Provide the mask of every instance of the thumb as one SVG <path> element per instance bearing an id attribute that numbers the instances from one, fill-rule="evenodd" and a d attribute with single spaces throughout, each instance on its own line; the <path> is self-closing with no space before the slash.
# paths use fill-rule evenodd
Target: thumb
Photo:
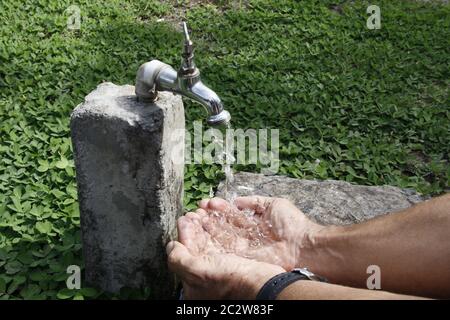
<path id="1" fill-rule="evenodd" d="M 192 267 L 194 258 L 189 251 L 184 245 L 177 241 L 172 241 L 167 244 L 166 248 L 166 252 L 168 257 L 168 266 L 170 270 L 178 275 L 182 278 L 186 276 L 189 272 L 189 269 Z"/>
<path id="2" fill-rule="evenodd" d="M 221 198 L 215 197 L 216 198 L 208 199 L 204 199 L 199 202 L 199 207 L 204 210 L 209 211 L 227 212 L 231 210 L 232 209 L 232 205 L 227 201 Z"/>
<path id="3" fill-rule="evenodd" d="M 269 207 L 276 198 L 267 197 L 261 196 L 245 196 L 243 197 L 239 197 L 235 199 L 235 204 L 238 208 L 239 210 L 248 209 L 252 210 L 253 211 L 258 214 L 264 214 Z"/>

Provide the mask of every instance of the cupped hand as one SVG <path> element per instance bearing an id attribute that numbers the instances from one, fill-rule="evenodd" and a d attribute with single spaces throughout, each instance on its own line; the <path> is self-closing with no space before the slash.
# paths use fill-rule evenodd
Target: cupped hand
<path id="1" fill-rule="evenodd" d="M 210 234 L 203 228 L 203 224 L 208 222 L 209 216 L 205 210 L 199 209 L 195 212 L 189 213 L 178 219 L 178 225 L 179 241 L 172 241 L 166 246 L 169 268 L 181 278 L 184 290 L 184 298 L 189 299 L 254 299 L 264 283 L 272 277 L 285 271 L 279 266 L 243 258 L 231 253 L 224 253 L 224 249 L 219 243 L 214 242 Z"/>
<path id="2" fill-rule="evenodd" d="M 226 223 L 220 223 L 212 218 L 202 220 L 202 226 L 207 231 L 214 242 L 237 255 L 260 261 L 278 265 L 287 270 L 304 265 L 303 260 L 304 253 L 311 245 L 313 235 L 323 229 L 324 227 L 311 221 L 294 205 L 286 199 L 257 196 L 235 198 L 234 205 L 220 198 L 206 199 L 201 201 L 198 206 L 206 212 L 215 214 L 220 213 L 226 218 Z M 257 230 L 259 234 L 258 242 L 255 246 L 254 232 L 246 232 L 255 220 L 259 221 Z M 254 215 L 254 219 L 249 219 L 249 213 Z"/>

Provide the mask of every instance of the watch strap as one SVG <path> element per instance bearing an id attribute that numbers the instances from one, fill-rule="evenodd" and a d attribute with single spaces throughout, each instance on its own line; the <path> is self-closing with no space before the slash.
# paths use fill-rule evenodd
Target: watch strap
<path id="1" fill-rule="evenodd" d="M 292 271 L 294 272 L 287 272 L 279 274 L 273 277 L 268 281 L 264 285 L 259 292 L 255 300 L 275 300 L 279 293 L 292 283 L 301 280 L 310 280 L 306 275 Z"/>

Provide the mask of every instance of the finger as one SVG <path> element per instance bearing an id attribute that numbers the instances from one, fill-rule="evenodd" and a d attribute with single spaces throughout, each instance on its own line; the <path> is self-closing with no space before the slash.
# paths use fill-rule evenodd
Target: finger
<path id="1" fill-rule="evenodd" d="M 177 223 L 178 233 L 179 242 L 188 247 L 191 245 L 192 239 L 195 235 L 195 231 L 193 227 L 194 225 L 191 219 L 185 216 L 183 216 L 178 219 Z"/>
<path id="2" fill-rule="evenodd" d="M 198 206 L 203 209 L 206 210 L 207 210 L 209 201 L 211 200 L 209 199 L 201 199 L 203 200 L 199 201 Z"/>
<path id="3" fill-rule="evenodd" d="M 179 219 L 177 224 L 178 228 L 178 234 L 179 242 L 188 248 L 192 255 L 197 256 L 203 253 L 210 243 L 210 234 L 206 231 L 200 218 L 189 219 L 188 217 L 183 217 Z M 193 213 L 189 216 L 194 216 L 199 214 Z"/>
<path id="4" fill-rule="evenodd" d="M 219 223 L 220 222 L 215 219 L 211 219 L 210 217 L 206 216 L 201 220 L 203 230 L 209 234 L 210 236 L 214 237 L 221 233 L 221 227 Z"/>
<path id="5" fill-rule="evenodd" d="M 207 211 L 201 208 L 197 208 L 195 212 L 201 217 L 205 216 L 207 215 Z"/>
<path id="6" fill-rule="evenodd" d="M 199 222 L 201 219 L 201 217 L 199 213 L 197 212 L 189 212 L 185 214 L 185 217 L 189 219 L 193 222 Z"/>
<path id="7" fill-rule="evenodd" d="M 208 205 L 206 210 L 208 211 L 212 211 L 227 212 L 231 210 L 232 206 L 229 202 L 221 198 L 217 198 L 217 197 L 209 200 Z"/>
<path id="8" fill-rule="evenodd" d="M 167 256 L 169 256 L 173 249 L 175 245 L 176 241 L 170 241 L 166 246 L 166 252 Z"/>
<path id="9" fill-rule="evenodd" d="M 213 211 L 226 212 L 232 209 L 232 204 L 231 204 L 227 201 L 221 198 L 215 197 L 217 198 L 205 199 L 201 200 L 198 204 L 200 208 L 206 211 Z"/>
<path id="10" fill-rule="evenodd" d="M 239 197 L 235 199 L 235 204 L 239 210 L 249 209 L 253 211 L 258 214 L 262 214 L 266 211 L 276 198 L 267 197 L 259 196 L 247 196 L 245 197 Z"/>
<path id="11" fill-rule="evenodd" d="M 194 258 L 189 251 L 184 245 L 177 241 L 172 241 L 167 244 L 166 248 L 166 252 L 168 257 L 168 263 L 169 269 L 179 275 L 182 279 L 188 275 L 190 267 Z"/>

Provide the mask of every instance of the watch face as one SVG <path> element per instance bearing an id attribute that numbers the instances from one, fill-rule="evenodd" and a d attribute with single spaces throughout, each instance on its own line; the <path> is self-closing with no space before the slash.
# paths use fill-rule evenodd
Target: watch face
<path id="1" fill-rule="evenodd" d="M 291 271 L 296 272 L 304 275 L 310 277 L 310 276 L 314 276 L 315 275 L 306 268 L 296 268 Z"/>

